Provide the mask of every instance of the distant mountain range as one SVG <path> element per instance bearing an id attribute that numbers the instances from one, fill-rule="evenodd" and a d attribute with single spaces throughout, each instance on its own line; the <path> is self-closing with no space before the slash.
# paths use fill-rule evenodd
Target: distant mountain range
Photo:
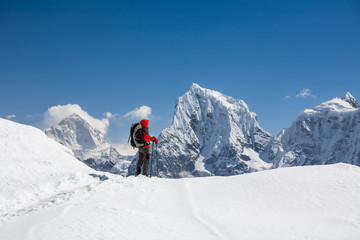
<path id="1" fill-rule="evenodd" d="M 159 172 L 162 177 L 176 178 L 180 177 L 220 175 L 224 176 L 240 174 L 272 168 L 307 165 L 327 164 L 341 162 L 348 163 L 360 166 L 360 105 L 350 93 L 346 93 L 342 98 L 335 98 L 310 109 L 305 110 L 292 124 L 289 128 L 282 130 L 278 135 L 273 137 L 258 124 L 256 114 L 251 112 L 244 101 L 235 99 L 213 90 L 203 88 L 196 84 L 192 84 L 187 92 L 176 101 L 172 125 L 162 131 L 159 137 L 158 154 L 158 160 Z M 45 131 L 47 135 L 71 149 L 76 157 L 93 168 L 123 175 L 134 175 L 137 157 L 132 157 L 132 163 L 125 157 L 120 155 L 100 131 L 94 128 L 78 115 L 74 114 L 49 129 Z"/>

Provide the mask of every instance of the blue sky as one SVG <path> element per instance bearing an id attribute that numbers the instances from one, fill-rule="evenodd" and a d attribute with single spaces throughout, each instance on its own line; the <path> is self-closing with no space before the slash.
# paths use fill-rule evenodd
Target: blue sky
<path id="1" fill-rule="evenodd" d="M 129 112 L 144 105 L 152 108 L 150 131 L 155 135 L 170 125 L 176 99 L 185 93 L 192 82 L 245 101 L 253 112 L 257 113 L 259 122 L 263 128 L 275 135 L 283 128 L 289 126 L 299 113 L 333 97 L 340 97 L 349 90 L 355 98 L 360 98 L 360 1 L 354 0 L 270 1 L 266 0 L 230 1 L 10 1 L 2 0 L 0 6 L 0 117 L 15 115 L 14 121 L 40 126 L 44 120 L 44 114 L 50 107 L 58 105 L 77 104 L 95 118 L 102 119 L 107 111 L 117 116 L 109 119 L 108 137 L 115 142 L 123 141 L 128 132 L 129 124 L 139 119 L 123 116 Z M 310 95 L 306 97 L 295 96 L 304 89 L 309 89 Z"/>

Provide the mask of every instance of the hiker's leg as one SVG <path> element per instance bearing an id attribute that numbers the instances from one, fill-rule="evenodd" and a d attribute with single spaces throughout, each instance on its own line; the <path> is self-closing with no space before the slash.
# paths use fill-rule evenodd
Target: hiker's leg
<path id="1" fill-rule="evenodd" d="M 137 163 L 136 172 L 136 176 L 140 174 L 141 172 L 141 168 L 144 162 L 145 155 L 142 150 L 142 148 L 140 148 L 139 151 L 139 158 Z"/>
<path id="2" fill-rule="evenodd" d="M 150 150 L 149 148 L 147 148 L 143 150 L 147 150 L 144 153 L 145 157 L 144 158 L 143 173 L 143 175 L 149 176 L 148 175 L 148 169 L 150 157 Z"/>

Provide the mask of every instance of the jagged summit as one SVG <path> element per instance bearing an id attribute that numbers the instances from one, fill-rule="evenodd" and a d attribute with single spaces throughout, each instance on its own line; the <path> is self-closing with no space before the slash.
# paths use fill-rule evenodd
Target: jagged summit
<path id="1" fill-rule="evenodd" d="M 349 103 L 352 107 L 356 108 L 360 108 L 360 104 L 357 101 L 350 93 L 351 92 L 347 92 L 341 99 Z"/>
<path id="2" fill-rule="evenodd" d="M 69 122 L 81 122 L 87 125 L 91 125 L 79 115 L 77 113 L 73 113 L 73 114 L 65 118 L 58 123 L 58 125 L 65 125 Z"/>
<path id="3" fill-rule="evenodd" d="M 61 121 L 63 121 L 68 119 L 72 119 L 80 121 L 85 121 L 81 116 L 76 113 L 73 113 L 73 114 L 66 118 Z"/>
<path id="4" fill-rule="evenodd" d="M 333 115 L 344 114 L 342 113 L 357 111 L 360 107 L 360 105 L 352 95 L 348 92 L 341 98 L 337 98 L 337 97 L 330 100 L 322 103 L 318 105 L 311 109 L 306 109 L 301 116 L 307 117 L 308 115 L 312 115 L 316 114 L 321 115 L 325 113 L 325 112 Z"/>
<path id="5" fill-rule="evenodd" d="M 163 176 L 170 177 L 216 175 L 231 175 L 260 170 L 269 167 L 269 166 L 258 157 L 258 153 L 262 151 L 272 136 L 260 127 L 256 119 L 256 114 L 252 113 L 244 101 L 235 99 L 213 90 L 203 88 L 193 82 L 185 94 L 177 99 L 174 114 L 172 126 L 164 130 L 160 135 L 159 154 Z"/>
<path id="6" fill-rule="evenodd" d="M 192 83 L 189 88 L 189 92 L 191 90 L 199 89 L 203 89 L 200 85 L 196 83 Z"/>
<path id="7" fill-rule="evenodd" d="M 194 94 L 204 95 L 214 93 L 215 91 L 208 89 L 206 89 L 202 87 L 198 84 L 194 83 L 192 83 L 189 88 L 187 92 L 185 93 L 191 94 L 189 95 Z"/>
<path id="8" fill-rule="evenodd" d="M 196 97 L 200 98 L 204 98 L 211 97 L 215 98 L 219 101 L 222 101 L 223 104 L 229 103 L 232 104 L 234 103 L 242 105 L 248 110 L 248 107 L 244 101 L 237 99 L 235 99 L 231 97 L 217 91 L 209 89 L 204 88 L 199 85 L 195 83 L 192 83 L 190 86 L 188 91 L 186 92 L 184 96 L 179 98 L 179 99 L 183 98 L 188 95 L 196 94 Z"/>
<path id="9" fill-rule="evenodd" d="M 352 95 L 350 92 L 346 92 L 346 94 L 342 97 L 340 98 L 346 101 L 349 100 L 356 100 Z"/>

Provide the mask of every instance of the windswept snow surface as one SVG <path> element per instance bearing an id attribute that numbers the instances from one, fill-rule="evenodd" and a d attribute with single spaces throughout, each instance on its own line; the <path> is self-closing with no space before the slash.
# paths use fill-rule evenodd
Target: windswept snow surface
<path id="1" fill-rule="evenodd" d="M 90 183 L 87 188 L 81 187 L 73 190 L 73 194 L 64 201 L 63 195 L 55 195 L 48 200 L 48 207 L 33 212 L 34 206 L 29 206 L 26 210 L 11 218 L 5 214 L 0 217 L 0 240 L 20 240 L 93 239 L 115 240 L 122 239 L 155 239 L 177 239 L 181 240 L 192 239 L 258 239 L 277 239 L 313 239 L 356 240 L 360 239 L 360 167 L 340 163 L 335 165 L 307 166 L 277 169 L 229 177 L 215 177 L 172 179 L 133 177 L 124 178 L 120 176 L 107 174 L 107 180 Z M 60 198 L 60 204 L 50 204 L 56 202 Z"/>

